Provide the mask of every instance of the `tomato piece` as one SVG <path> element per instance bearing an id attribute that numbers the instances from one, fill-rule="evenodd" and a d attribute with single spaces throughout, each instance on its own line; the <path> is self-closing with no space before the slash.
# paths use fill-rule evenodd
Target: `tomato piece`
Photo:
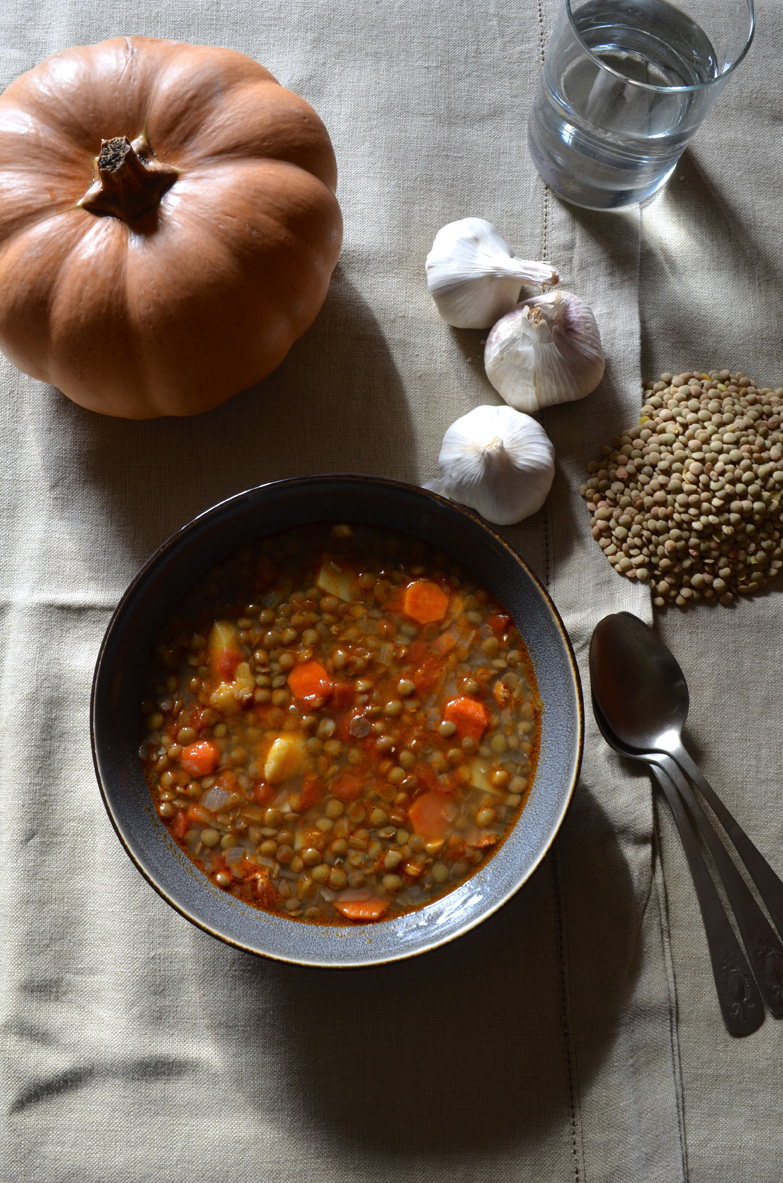
<path id="1" fill-rule="evenodd" d="M 257 782 L 253 790 L 253 795 L 256 802 L 261 805 L 265 805 L 269 803 L 273 797 L 275 793 L 274 787 L 266 782 L 262 780 Z"/>
<path id="2" fill-rule="evenodd" d="M 496 635 L 501 635 L 508 631 L 511 623 L 511 619 L 508 613 L 490 613 L 487 619 L 487 624 Z"/>
<path id="3" fill-rule="evenodd" d="M 355 688 L 353 683 L 348 681 L 336 681 L 333 684 L 330 700 L 330 709 L 342 710 L 353 704 L 355 695 Z"/>
<path id="4" fill-rule="evenodd" d="M 242 654 L 236 649 L 231 648 L 221 650 L 215 659 L 214 666 L 215 674 L 221 682 L 230 682 L 234 680 L 237 668 L 242 660 Z"/>
<path id="5" fill-rule="evenodd" d="M 324 797 L 324 783 L 320 778 L 310 774 L 306 774 L 303 778 L 302 787 L 298 795 L 299 799 L 299 804 L 301 811 L 305 811 Z"/>
<path id="6" fill-rule="evenodd" d="M 229 769 L 221 773 L 216 778 L 215 785 L 230 793 L 237 792 L 238 782 L 236 773 Z"/>
<path id="7" fill-rule="evenodd" d="M 434 662 L 430 662 L 420 666 L 412 672 L 411 679 L 414 683 L 417 693 L 421 695 L 429 693 L 437 684 L 440 678 L 441 674 L 440 666 Z"/>
<path id="8" fill-rule="evenodd" d="M 432 642 L 432 649 L 437 653 L 445 656 L 453 650 L 456 646 L 458 638 L 451 630 L 446 630 L 438 635 Z"/>
<path id="9" fill-rule="evenodd" d="M 195 705 L 190 712 L 188 719 L 188 725 L 198 732 L 202 730 L 209 725 L 206 721 L 204 717 L 209 708 L 202 705 Z"/>
<path id="10" fill-rule="evenodd" d="M 190 825 L 187 812 L 187 810 L 178 810 L 169 826 L 172 836 L 177 840 L 183 840 Z"/>
<path id="11" fill-rule="evenodd" d="M 437 791 L 440 787 L 440 783 L 437 775 L 434 770 L 426 761 L 421 760 L 417 762 L 415 773 L 416 780 L 422 788 L 433 791 Z"/>
<path id="12" fill-rule="evenodd" d="M 330 791 L 333 796 L 346 803 L 353 801 L 360 794 L 362 787 L 362 780 L 357 776 L 348 772 L 344 772 L 335 778 L 330 783 Z"/>

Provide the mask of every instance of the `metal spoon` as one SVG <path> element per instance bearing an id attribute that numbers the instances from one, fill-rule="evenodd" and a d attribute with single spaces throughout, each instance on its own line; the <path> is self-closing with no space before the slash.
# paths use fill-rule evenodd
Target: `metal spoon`
<path id="1" fill-rule="evenodd" d="M 613 732 L 593 697 L 593 708 L 599 728 L 607 741 L 617 752 L 627 758 L 645 763 L 649 766 L 668 799 L 670 791 L 677 791 L 690 812 L 692 822 L 709 849 L 732 908 L 763 999 L 773 1015 L 783 1017 L 783 946 L 755 900 L 697 799 L 687 779 L 671 757 L 657 752 L 642 753 L 623 744 Z"/>
<path id="2" fill-rule="evenodd" d="M 614 735 L 624 744 L 638 751 L 667 753 L 675 760 L 704 796 L 731 840 L 756 885 L 779 933 L 783 936 L 783 883 L 720 799 L 683 746 L 681 732 L 688 714 L 689 696 L 684 674 L 671 652 L 646 624 L 633 614 L 622 612 L 604 617 L 595 628 L 590 644 L 590 666 L 593 694 Z"/>
<path id="3" fill-rule="evenodd" d="M 697 836 L 674 784 L 665 770 L 656 763 L 653 770 L 672 810 L 692 876 L 703 920 L 719 1003 L 726 1027 L 734 1035 L 745 1035 L 757 1030 L 765 1018 L 762 999 L 713 882 L 700 848 Z M 593 707 L 597 723 L 609 745 L 614 746 L 614 737 L 593 696 Z"/>

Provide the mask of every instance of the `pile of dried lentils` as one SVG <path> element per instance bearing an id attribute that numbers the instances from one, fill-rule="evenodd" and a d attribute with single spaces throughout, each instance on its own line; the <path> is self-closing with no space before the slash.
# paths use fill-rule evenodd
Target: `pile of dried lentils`
<path id="1" fill-rule="evenodd" d="M 656 607 L 673 602 L 681 607 L 702 599 L 731 604 L 737 595 L 757 592 L 783 568 L 782 510 L 783 478 L 783 389 L 759 388 L 746 376 L 723 371 L 708 373 L 662 374 L 659 381 L 645 385 L 639 422 L 602 449 L 601 459 L 588 464 L 589 480 L 579 490 L 590 508 L 592 532 L 614 569 L 629 578 L 650 584 Z"/>

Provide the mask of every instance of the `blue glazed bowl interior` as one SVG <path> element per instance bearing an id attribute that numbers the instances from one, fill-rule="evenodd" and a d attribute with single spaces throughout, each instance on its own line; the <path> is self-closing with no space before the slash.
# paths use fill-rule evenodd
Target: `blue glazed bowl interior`
<path id="1" fill-rule="evenodd" d="M 526 881 L 548 850 L 566 812 L 578 776 L 583 740 L 583 711 L 578 672 L 566 631 L 546 592 L 516 553 L 476 515 L 434 494 L 391 480 L 347 475 L 297 478 L 253 488 L 213 507 L 180 530 L 151 557 L 125 593 L 109 625 L 96 665 L 91 706 L 93 756 L 103 799 L 118 836 L 142 874 L 173 907 L 201 928 L 241 949 L 287 961 L 314 966 L 347 967 L 382 963 L 425 952 L 464 933 L 496 910 Z M 452 555 L 485 583 L 512 615 L 531 655 L 543 705 L 541 751 L 530 798 L 516 826 L 490 860 L 459 888 L 415 912 L 370 925 L 320 926 L 260 912 L 219 889 L 179 850 L 155 812 L 138 757 L 139 713 L 143 679 L 154 637 L 188 589 L 206 570 L 239 548 L 271 532 L 316 521 L 361 521 L 409 533 Z"/>

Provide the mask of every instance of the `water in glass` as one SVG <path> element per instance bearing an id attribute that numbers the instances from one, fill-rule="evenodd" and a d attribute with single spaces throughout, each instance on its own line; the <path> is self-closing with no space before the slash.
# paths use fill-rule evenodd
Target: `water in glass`
<path id="1" fill-rule="evenodd" d="M 590 208 L 603 209 L 623 207 L 650 196 L 667 180 L 687 143 L 723 85 L 699 88 L 718 77 L 719 67 L 711 41 L 701 27 L 666 0 L 650 0 L 639 4 L 622 0 L 591 0 L 572 13 L 582 44 L 566 19 L 561 19 L 548 54 L 528 128 L 529 148 L 539 171 L 550 186 L 565 199 Z"/>

